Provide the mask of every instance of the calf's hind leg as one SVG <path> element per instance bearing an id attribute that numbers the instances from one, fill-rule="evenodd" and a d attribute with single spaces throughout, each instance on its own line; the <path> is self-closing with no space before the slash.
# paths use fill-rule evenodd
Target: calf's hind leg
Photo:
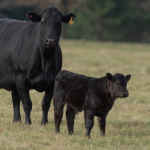
<path id="1" fill-rule="evenodd" d="M 12 97 L 13 106 L 14 112 L 14 117 L 13 122 L 21 122 L 20 108 L 20 99 L 19 95 L 17 91 L 11 91 Z"/>
<path id="2" fill-rule="evenodd" d="M 64 104 L 60 104 L 62 105 L 56 106 L 54 104 L 54 118 L 55 126 L 55 130 L 56 134 L 59 133 L 60 128 L 60 124 L 63 117 L 63 112 Z"/>
<path id="3" fill-rule="evenodd" d="M 67 104 L 66 114 L 67 124 L 68 128 L 68 132 L 70 135 L 74 134 L 73 128 L 74 126 L 75 112 L 73 108 L 72 108 L 68 105 Z"/>
<path id="4" fill-rule="evenodd" d="M 61 121 L 63 117 L 63 110 L 65 103 L 65 99 L 64 101 L 65 97 L 65 92 L 61 87 L 61 85 L 60 87 L 58 83 L 56 80 L 55 85 L 53 97 L 54 105 L 54 114 L 55 130 L 56 134 L 59 133 L 60 125 Z"/>

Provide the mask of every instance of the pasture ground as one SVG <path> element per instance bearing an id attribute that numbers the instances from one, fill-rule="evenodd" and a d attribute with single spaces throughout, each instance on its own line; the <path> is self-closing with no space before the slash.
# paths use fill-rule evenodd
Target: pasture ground
<path id="1" fill-rule="evenodd" d="M 106 137 L 100 137 L 100 133 L 99 131 L 96 116 L 95 119 L 95 124 L 91 132 L 91 139 L 86 139 L 85 134 L 83 111 L 76 116 L 74 130 L 75 134 L 70 137 L 67 133 L 67 128 L 65 116 L 65 111 L 61 126 L 61 133 L 55 136 L 53 113 L 53 101 L 52 101 L 49 113 L 49 123 L 45 126 L 40 125 L 42 115 L 41 102 L 44 93 L 39 93 L 33 90 L 30 91 L 31 97 L 33 104 L 32 112 L 31 113 L 32 125 L 24 125 L 24 112 L 21 104 L 22 123 L 12 123 L 13 117 L 13 107 L 10 93 L 4 90 L 0 90 L 0 149 L 3 150 L 51 150 L 91 150 L 134 150 L 132 149 L 141 150 L 146 150 L 150 149 L 150 44 L 126 43 L 104 42 L 97 42 L 66 40 L 62 40 L 60 43 L 63 54 L 63 69 L 64 69 L 90 76 L 99 77 L 105 76 L 108 71 L 113 74 L 117 73 L 130 74 L 132 75 L 131 79 L 128 84 L 129 97 L 125 99 L 117 99 L 112 109 L 109 113 L 107 118 L 106 133 Z"/>

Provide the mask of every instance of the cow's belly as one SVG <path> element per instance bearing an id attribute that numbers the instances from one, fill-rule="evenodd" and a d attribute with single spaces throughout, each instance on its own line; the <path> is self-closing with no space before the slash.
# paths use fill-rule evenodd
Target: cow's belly
<path id="1" fill-rule="evenodd" d="M 39 92 L 42 92 L 46 90 L 52 83 L 54 79 L 54 77 L 50 76 L 49 76 L 46 78 L 42 76 L 38 76 L 38 77 L 31 81 L 30 89 L 34 89 Z"/>
<path id="2" fill-rule="evenodd" d="M 0 78 L 0 88 L 10 91 L 15 90 L 17 90 L 16 84 L 15 84 L 14 80 L 10 79 L 12 78 L 6 78 L 6 76 L 4 80 L 4 78 Z M 34 89 L 39 92 L 43 92 L 51 85 L 49 84 L 53 84 L 49 81 L 47 80 L 42 80 L 38 82 L 36 82 L 33 84 L 28 86 L 30 91 L 30 89 Z"/>
<path id="3" fill-rule="evenodd" d="M 17 90 L 16 84 L 15 83 L 13 79 L 14 78 L 9 77 L 11 76 L 5 75 L 6 76 L 2 75 L 4 76 L 0 75 L 0 88 L 2 88 L 9 91 L 16 90 Z"/>
<path id="4" fill-rule="evenodd" d="M 45 91 L 50 85 L 52 83 L 47 80 L 40 80 L 42 81 L 35 82 L 35 83 L 31 85 L 30 89 L 34 89 L 39 92 L 41 92 Z"/>

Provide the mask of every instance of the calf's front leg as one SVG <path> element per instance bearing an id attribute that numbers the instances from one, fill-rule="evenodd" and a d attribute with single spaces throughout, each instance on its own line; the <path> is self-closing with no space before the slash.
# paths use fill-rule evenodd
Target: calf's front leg
<path id="1" fill-rule="evenodd" d="M 86 113 L 85 117 L 85 121 L 86 125 L 85 123 L 86 131 L 86 135 L 89 139 L 90 138 L 90 134 L 92 127 L 93 129 L 94 121 L 94 115 L 92 114 L 88 111 L 84 112 Z"/>
<path id="2" fill-rule="evenodd" d="M 100 129 L 100 132 L 101 136 L 104 136 L 105 134 L 106 120 L 106 116 L 104 117 L 97 117 L 98 124 Z"/>

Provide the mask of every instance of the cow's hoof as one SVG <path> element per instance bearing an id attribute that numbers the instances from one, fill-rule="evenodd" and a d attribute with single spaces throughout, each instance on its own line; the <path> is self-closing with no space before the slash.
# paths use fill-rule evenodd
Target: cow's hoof
<path id="1" fill-rule="evenodd" d="M 41 125 L 45 125 L 49 122 L 48 121 L 44 121 L 46 122 L 42 121 L 41 124 Z"/>
<path id="2" fill-rule="evenodd" d="M 25 121 L 26 126 L 27 125 L 31 125 L 33 123 L 30 121 Z"/>
<path id="3" fill-rule="evenodd" d="M 41 125 L 46 125 L 48 123 L 48 119 L 43 117 L 41 123 Z"/>

